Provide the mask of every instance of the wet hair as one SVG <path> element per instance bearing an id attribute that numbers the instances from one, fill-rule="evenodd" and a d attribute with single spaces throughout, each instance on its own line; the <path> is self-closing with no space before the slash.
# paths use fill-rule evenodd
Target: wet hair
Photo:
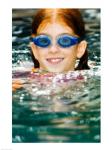
<path id="1" fill-rule="evenodd" d="M 78 35 L 81 39 L 82 41 L 85 37 L 85 29 L 84 24 L 80 11 L 77 9 L 39 9 L 34 17 L 32 24 L 32 35 L 35 35 L 36 37 L 37 31 L 37 30 L 43 21 L 52 21 L 55 15 L 55 19 L 59 19 L 63 21 L 65 23 L 72 29 L 74 33 Z M 88 52 L 86 48 L 85 52 L 81 58 L 80 58 L 78 66 L 74 69 L 77 70 L 89 69 L 88 62 Z M 32 52 L 31 52 L 33 63 L 34 61 L 34 66 L 35 68 L 39 68 L 39 63 L 37 59 L 35 59 L 35 58 Z"/>

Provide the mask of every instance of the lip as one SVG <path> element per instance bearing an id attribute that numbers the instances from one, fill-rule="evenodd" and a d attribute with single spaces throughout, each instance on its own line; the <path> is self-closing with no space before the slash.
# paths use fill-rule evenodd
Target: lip
<path id="1" fill-rule="evenodd" d="M 60 63 L 65 59 L 63 58 L 48 58 L 46 59 L 48 63 L 55 65 Z"/>

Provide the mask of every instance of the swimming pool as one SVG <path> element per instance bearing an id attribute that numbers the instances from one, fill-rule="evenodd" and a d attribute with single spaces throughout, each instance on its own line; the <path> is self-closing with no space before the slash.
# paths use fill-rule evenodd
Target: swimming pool
<path id="1" fill-rule="evenodd" d="M 35 10 L 24 10 L 13 10 L 12 31 L 12 71 L 13 79 L 19 78 L 23 80 L 24 84 L 24 88 L 12 93 L 12 143 L 23 143 L 52 142 L 70 142 L 68 143 L 83 142 L 81 143 L 90 142 L 95 143 L 100 142 L 100 83 L 100 9 L 83 9 L 82 12 L 84 19 L 86 23 L 86 29 L 87 33 L 86 40 L 88 41 L 89 61 L 90 66 L 91 64 L 91 69 L 87 71 L 80 71 L 70 72 L 67 74 L 63 74 L 47 75 L 46 77 L 40 76 L 36 77 L 29 72 L 29 70 L 32 66 L 29 43 L 31 30 L 31 23 L 33 14 Z"/>

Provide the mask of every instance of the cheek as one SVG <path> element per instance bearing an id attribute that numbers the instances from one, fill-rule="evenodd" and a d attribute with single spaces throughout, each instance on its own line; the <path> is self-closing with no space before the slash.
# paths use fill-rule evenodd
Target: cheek
<path id="1" fill-rule="evenodd" d="M 44 59 L 47 53 L 46 54 L 46 50 L 42 50 L 38 49 L 36 54 L 36 58 L 37 56 L 38 60 L 40 60 L 40 61 Z"/>
<path id="2" fill-rule="evenodd" d="M 76 54 L 77 54 L 76 48 L 71 48 L 73 49 L 68 50 L 66 54 L 67 55 L 70 60 L 71 58 L 71 61 L 76 58 Z"/>

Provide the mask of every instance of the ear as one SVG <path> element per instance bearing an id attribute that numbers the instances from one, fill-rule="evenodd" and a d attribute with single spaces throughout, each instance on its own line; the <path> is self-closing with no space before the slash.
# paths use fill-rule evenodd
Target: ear
<path id="1" fill-rule="evenodd" d="M 36 45 L 32 42 L 30 42 L 30 46 L 33 54 L 36 59 L 38 59 L 38 49 Z"/>
<path id="2" fill-rule="evenodd" d="M 81 41 L 78 45 L 77 50 L 77 58 L 81 58 L 85 52 L 87 46 L 87 42 L 85 40 Z"/>

